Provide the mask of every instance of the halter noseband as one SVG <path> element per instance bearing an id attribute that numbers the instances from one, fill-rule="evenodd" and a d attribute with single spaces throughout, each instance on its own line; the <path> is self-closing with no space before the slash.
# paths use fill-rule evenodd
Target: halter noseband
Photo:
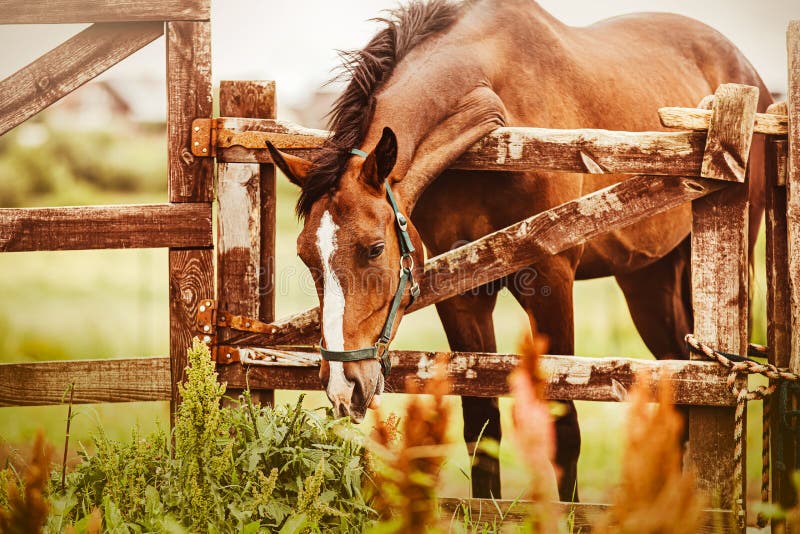
<path id="1" fill-rule="evenodd" d="M 338 351 L 326 349 L 320 341 L 320 351 L 322 358 L 328 361 L 336 361 L 343 362 L 376 359 L 380 361 L 384 377 L 387 377 L 391 369 L 391 362 L 388 351 L 388 347 L 395 321 L 403 296 L 406 286 L 410 283 L 411 303 L 418 297 L 420 292 L 418 284 L 413 280 L 413 271 L 414 263 L 412 254 L 415 250 L 407 229 L 407 219 L 400 211 L 387 179 L 385 183 L 387 199 L 394 213 L 399 245 L 401 256 L 400 261 L 399 284 L 391 303 L 388 316 L 385 322 L 379 338 L 373 346 L 359 349 Z M 354 147 L 349 153 L 363 157 L 367 157 L 367 153 Z"/>

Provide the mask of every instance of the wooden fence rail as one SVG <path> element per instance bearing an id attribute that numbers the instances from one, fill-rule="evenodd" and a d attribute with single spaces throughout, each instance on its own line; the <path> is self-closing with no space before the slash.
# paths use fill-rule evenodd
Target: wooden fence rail
<path id="1" fill-rule="evenodd" d="M 125 205 L 91 206 L 54 208 L 0 208 L 0 252 L 129 248 L 181 247 L 213 247 L 211 206 L 205 202 L 177 204 Z"/>
<path id="2" fill-rule="evenodd" d="M 39 24 L 62 23 L 115 22 L 188 20 L 205 21 L 210 20 L 210 8 L 208 0 L 5 0 L 0 11 L 0 24 Z"/>
<path id="3" fill-rule="evenodd" d="M 71 383 L 75 384 L 74 403 L 150 401 L 170 399 L 170 377 L 169 358 L 165 357 L 0 364 L 0 406 L 61 404 L 65 390 Z M 726 384 L 727 372 L 714 362 L 672 360 L 663 362 L 626 358 L 592 358 L 552 355 L 545 355 L 541 362 L 546 381 L 546 396 L 553 400 L 583 400 L 617 402 L 626 400 L 627 392 L 639 376 L 647 376 L 655 382 L 663 370 L 669 373 L 676 403 L 691 405 L 732 406 L 736 400 Z M 389 380 L 389 389 L 398 392 L 406 391 L 408 378 L 422 385 L 431 376 L 433 364 L 439 356 L 448 360 L 448 373 L 453 385 L 452 393 L 494 397 L 508 394 L 507 377 L 518 361 L 517 355 L 486 353 L 442 353 L 423 351 L 391 351 L 393 370 Z M 248 379 L 253 389 L 283 389 L 320 390 L 319 368 L 315 365 L 307 367 L 250 367 Z M 238 364 L 219 367 L 220 380 L 233 390 L 245 388 L 245 368 Z M 259 349 L 248 349 L 257 354 Z"/>

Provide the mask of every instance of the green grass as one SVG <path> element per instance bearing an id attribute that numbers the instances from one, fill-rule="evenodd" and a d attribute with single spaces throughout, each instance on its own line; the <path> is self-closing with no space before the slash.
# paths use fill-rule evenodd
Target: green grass
<path id="1" fill-rule="evenodd" d="M 168 353 L 167 259 L 165 250 L 117 250 L 109 251 L 47 252 L 0 254 L 0 362 L 43 360 L 163 355 Z M 611 278 L 576 283 L 575 291 L 576 325 L 576 353 L 588 356 L 613 356 L 650 357 L 633 326 L 620 291 Z M 618 478 L 625 404 L 577 402 L 583 438 L 583 450 L 579 465 L 581 498 L 585 501 L 605 501 Z M 283 316 L 318 304 L 308 273 L 295 254 L 295 239 L 300 227 L 292 212 L 297 191 L 279 176 L 277 246 L 277 316 Z M 73 442 L 86 441 L 99 420 L 111 438 L 124 438 L 137 421 L 145 432 L 167 422 L 168 414 L 165 402 L 78 407 L 72 431 Z M 0 438 L 13 445 L 29 442 L 37 428 L 43 428 L 51 442 L 63 443 L 65 407 L 0 408 Z M 166 191 L 105 192 L 79 181 L 74 187 L 25 197 L 26 205 L 49 205 L 164 201 Z M 394 348 L 447 350 L 446 339 L 433 307 L 411 314 L 402 321 Z M 499 298 L 494 319 L 499 352 L 513 352 L 527 324 L 524 314 L 506 291 Z M 514 498 L 524 487 L 524 476 L 509 438 L 500 449 L 505 497 Z M 468 496 L 468 482 L 460 472 L 469 465 L 465 446 L 445 466 L 444 495 Z M 764 342 L 764 260 L 763 238 L 757 250 L 758 274 L 754 304 L 754 341 Z M 760 437 L 760 405 L 752 402 L 748 460 L 750 478 L 757 478 Z M 506 438 L 511 436 L 509 399 L 500 400 Z M 328 404 L 323 393 L 310 393 L 303 402 L 307 408 Z M 386 407 L 400 411 L 404 404 L 404 395 L 387 395 Z M 278 403 L 294 403 L 299 392 L 279 391 L 276 396 Z M 460 416 L 451 430 L 454 440 L 461 440 Z M 458 397 L 450 399 L 453 410 L 460 410 Z M 159 150 L 159 141 L 155 140 L 153 150 Z M 0 169 L 6 156 L 0 153 Z"/>

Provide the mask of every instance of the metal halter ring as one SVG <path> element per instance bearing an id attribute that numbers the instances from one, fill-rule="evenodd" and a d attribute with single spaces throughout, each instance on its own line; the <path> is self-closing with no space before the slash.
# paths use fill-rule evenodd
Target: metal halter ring
<path id="1" fill-rule="evenodd" d="M 399 260 L 401 271 L 406 269 L 410 272 L 413 272 L 414 266 L 414 260 L 413 256 L 409 254 L 410 255 L 405 255 L 401 256 L 400 261 Z M 404 260 L 407 260 L 405 259 L 409 260 L 409 264 L 408 265 L 404 265 Z"/>

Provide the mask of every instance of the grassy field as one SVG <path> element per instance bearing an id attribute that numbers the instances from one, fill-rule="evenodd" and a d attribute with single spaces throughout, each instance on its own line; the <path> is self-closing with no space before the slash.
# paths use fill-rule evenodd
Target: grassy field
<path id="1" fill-rule="evenodd" d="M 162 250 L 47 252 L 0 254 L 0 362 L 163 355 L 168 354 L 167 254 Z M 621 294 L 611 278 L 577 283 L 575 289 L 576 323 L 576 351 L 580 355 L 650 357 L 633 326 Z M 578 408 L 583 436 L 583 450 L 579 466 L 581 498 L 585 501 L 605 501 L 618 478 L 625 404 L 579 402 Z M 296 256 L 294 242 L 300 226 L 292 213 L 296 191 L 279 177 L 277 273 L 277 315 L 282 316 L 317 304 L 308 273 Z M 166 426 L 168 415 L 166 403 L 155 402 L 118 405 L 80 406 L 72 427 L 73 444 L 85 439 L 101 423 L 112 437 L 126 435 L 135 423 L 146 430 L 158 423 Z M 0 409 L 0 436 L 7 451 L 29 442 L 37 429 L 43 428 L 51 442 L 63 443 L 66 407 L 28 407 Z M 165 201 L 166 192 L 154 190 L 135 192 L 99 192 L 96 187 L 76 182 L 73 189 L 62 185 L 43 194 L 27 194 L 22 205 L 50 205 Z M 401 326 L 394 348 L 447 350 L 445 337 L 433 307 L 407 316 Z M 494 318 L 499 350 L 513 352 L 527 324 L 524 314 L 506 291 L 500 296 Z M 467 496 L 468 483 L 462 472 L 469 463 L 463 443 L 446 467 L 444 495 Z M 505 497 L 515 497 L 525 486 L 510 439 L 505 440 L 501 448 Z M 756 254 L 759 266 L 754 299 L 754 341 L 764 341 L 763 238 Z M 751 435 L 760 437 L 760 406 L 752 402 Z M 754 448 L 748 453 L 750 478 L 757 477 L 759 452 Z M 325 406 L 327 401 L 321 392 L 307 395 L 306 406 Z M 386 405 L 390 410 L 402 410 L 404 395 L 389 395 Z M 510 436 L 509 399 L 502 399 L 503 426 Z M 293 402 L 298 392 L 279 391 L 277 402 Z M 453 440 L 460 440 L 461 428 L 459 415 L 452 429 Z M 460 411 L 458 398 L 451 398 L 452 409 Z M 6 160 L 0 150 L 0 169 Z M 760 439 L 749 440 L 757 448 Z"/>

